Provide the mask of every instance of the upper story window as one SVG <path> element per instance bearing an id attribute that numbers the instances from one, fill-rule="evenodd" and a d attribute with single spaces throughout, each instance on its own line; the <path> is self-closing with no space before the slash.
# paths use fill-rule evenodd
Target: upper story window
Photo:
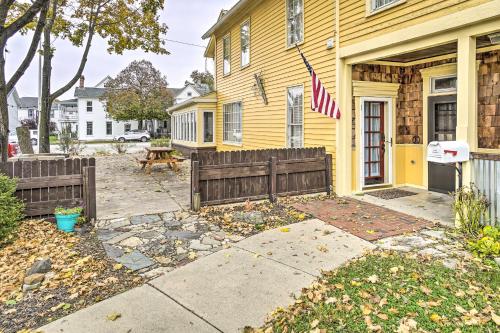
<path id="1" fill-rule="evenodd" d="M 407 1 L 405 0 L 368 0 L 366 4 L 370 6 L 368 13 L 372 13 L 386 9 L 390 8 L 396 5 Z"/>
<path id="2" fill-rule="evenodd" d="M 250 64 L 250 21 L 246 21 L 246 22 L 242 24 L 240 29 L 241 49 L 241 66 L 244 67 Z"/>
<path id="3" fill-rule="evenodd" d="M 230 74 L 231 68 L 231 48 L 230 35 L 228 35 L 223 38 L 223 74 L 226 75 Z"/>
<path id="4" fill-rule="evenodd" d="M 33 118 L 34 114 L 34 110 L 32 109 L 28 109 L 28 116 L 29 118 Z"/>
<path id="5" fill-rule="evenodd" d="M 91 101 L 87 101 L 86 106 L 86 111 L 89 112 L 93 112 L 93 102 Z"/>
<path id="6" fill-rule="evenodd" d="M 453 76 L 437 77 L 432 78 L 431 81 L 431 92 L 433 93 L 437 93 L 456 92 L 457 88 L 457 78 L 454 74 Z"/>
<path id="7" fill-rule="evenodd" d="M 296 44 L 303 42 L 304 38 L 304 21 L 303 0 L 286 0 L 287 22 L 287 45 L 290 47 Z"/>

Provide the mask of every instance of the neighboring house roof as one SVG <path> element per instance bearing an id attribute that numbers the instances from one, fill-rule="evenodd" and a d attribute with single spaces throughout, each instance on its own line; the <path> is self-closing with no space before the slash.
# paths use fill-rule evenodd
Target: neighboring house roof
<path id="1" fill-rule="evenodd" d="M 206 84 L 193 84 L 192 86 L 201 96 L 210 93 L 211 91 L 210 87 Z"/>
<path id="2" fill-rule="evenodd" d="M 228 22 L 233 19 L 237 18 L 243 11 L 252 6 L 256 6 L 264 0 L 239 0 L 229 11 L 222 11 L 217 22 L 201 37 L 204 39 L 210 38 L 213 34 Z"/>
<path id="3" fill-rule="evenodd" d="M 182 110 L 185 108 L 194 104 L 201 103 L 216 103 L 217 101 L 217 97 L 216 92 L 210 92 L 206 94 L 198 97 L 194 97 L 183 102 L 178 104 L 174 105 L 167 109 L 167 112 L 172 112 Z"/>
<path id="4" fill-rule="evenodd" d="M 186 88 L 184 87 L 180 88 L 167 88 L 168 90 L 173 96 L 175 98 Z"/>
<path id="5" fill-rule="evenodd" d="M 97 99 L 103 96 L 105 92 L 106 88 L 83 87 L 85 88 L 76 87 L 74 96 L 77 98 L 90 98 Z"/>
<path id="6" fill-rule="evenodd" d="M 38 97 L 21 97 L 20 100 L 20 108 L 37 108 L 38 106 Z"/>
<path id="7" fill-rule="evenodd" d="M 70 99 L 57 102 L 62 105 L 75 104 L 77 104 L 78 100 L 76 98 L 74 99 Z"/>
<path id="8" fill-rule="evenodd" d="M 106 77 L 102 79 L 99 83 L 98 83 L 93 87 L 97 88 L 101 86 L 105 86 L 104 85 L 107 81 L 112 80 L 111 76 L 107 75 Z"/>
<path id="9" fill-rule="evenodd" d="M 14 87 L 10 92 L 8 95 L 8 96 L 12 95 L 18 107 L 20 107 L 21 103 L 21 101 L 16 88 Z"/>

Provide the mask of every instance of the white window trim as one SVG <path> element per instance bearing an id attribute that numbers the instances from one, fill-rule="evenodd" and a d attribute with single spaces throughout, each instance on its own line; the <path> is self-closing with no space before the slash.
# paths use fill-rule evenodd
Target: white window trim
<path id="1" fill-rule="evenodd" d="M 438 90 L 435 89 L 435 83 L 436 79 L 456 78 L 457 78 L 457 74 L 452 74 L 450 75 L 434 76 L 430 77 L 430 94 L 436 95 L 443 94 L 456 94 L 457 90 L 457 88 L 440 89 Z"/>
<path id="2" fill-rule="evenodd" d="M 302 0 L 302 17 L 303 15 L 302 24 L 302 39 L 300 42 L 290 45 L 288 42 L 288 20 L 289 22 L 288 13 L 288 2 L 291 0 L 285 0 L 285 41 L 286 49 L 290 49 L 295 48 L 296 45 L 302 45 L 305 41 L 305 7 L 304 0 Z"/>
<path id="3" fill-rule="evenodd" d="M 230 75 L 232 70 L 232 63 L 231 40 L 231 34 L 229 31 L 222 39 L 222 72 L 224 77 Z M 225 69 L 225 53 L 224 42 L 227 38 L 229 45 L 229 70 L 226 74 Z"/>
<path id="4" fill-rule="evenodd" d="M 249 67 L 251 63 L 251 25 L 250 18 L 247 18 L 240 26 L 240 65 L 241 69 L 243 69 Z M 248 56 L 249 54 L 248 60 L 249 58 L 248 63 L 244 65 L 243 62 L 242 52 L 241 37 L 241 32 L 242 27 L 247 24 L 248 24 Z"/>
<path id="5" fill-rule="evenodd" d="M 373 0 L 366 0 L 366 15 L 364 16 L 368 17 L 379 13 L 399 5 L 404 3 L 408 0 L 400 0 L 390 4 L 384 6 L 377 9 L 373 9 Z"/>
<path id="6" fill-rule="evenodd" d="M 289 140 L 289 136 L 288 111 L 288 90 L 292 88 L 295 88 L 300 87 L 302 90 L 302 114 L 303 112 L 302 119 L 302 147 L 305 147 L 305 89 L 304 84 L 297 84 L 299 85 L 294 85 L 286 87 L 285 92 L 285 112 L 286 118 L 285 127 L 286 125 L 285 131 L 286 135 L 285 140 L 285 147 L 290 148 Z"/>
<path id="7" fill-rule="evenodd" d="M 222 106 L 222 136 L 223 144 L 228 145 L 236 146 L 240 147 L 243 146 L 243 102 L 241 101 L 234 101 L 232 102 L 224 103 Z M 241 142 L 228 141 L 224 140 L 224 129 L 225 131 L 224 125 L 225 127 L 224 118 L 224 106 L 227 105 L 233 104 L 236 103 L 240 103 L 241 121 L 241 133 L 242 139 L 241 137 Z"/>

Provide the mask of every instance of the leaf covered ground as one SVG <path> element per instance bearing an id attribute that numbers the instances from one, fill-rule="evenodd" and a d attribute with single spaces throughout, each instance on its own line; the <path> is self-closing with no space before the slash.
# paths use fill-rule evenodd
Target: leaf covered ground
<path id="1" fill-rule="evenodd" d="M 0 249 L 0 332 L 15 332 L 23 329 L 34 328 L 122 292 L 142 283 L 142 278 L 125 270 L 107 259 L 101 244 L 92 232 L 76 234 L 68 234 L 58 231 L 52 222 L 33 220 L 23 222 L 19 228 L 17 238 L 12 244 Z M 22 292 L 23 280 L 27 270 L 37 258 L 51 258 L 52 268 L 38 290 Z"/>
<path id="2" fill-rule="evenodd" d="M 440 263 L 427 257 L 418 257 L 414 254 L 401 254 L 389 252 L 374 252 L 354 261 L 334 271 L 325 273 L 321 280 L 304 290 L 295 303 L 286 309 L 280 308 L 272 313 L 266 325 L 259 329 L 246 329 L 250 332 L 312 332 L 316 333 L 335 332 L 396 332 L 400 333 L 419 332 L 498 332 L 500 321 L 500 269 L 497 265 L 487 266 L 479 260 L 471 260 L 455 270 L 446 268 Z"/>

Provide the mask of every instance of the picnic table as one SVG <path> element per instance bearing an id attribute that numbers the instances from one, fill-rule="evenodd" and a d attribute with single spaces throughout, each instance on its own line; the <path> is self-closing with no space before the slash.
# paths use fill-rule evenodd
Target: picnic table
<path id="1" fill-rule="evenodd" d="M 178 171 L 178 163 L 184 162 L 185 158 L 179 156 L 175 156 L 172 154 L 175 150 L 171 148 L 165 147 L 146 147 L 147 154 L 145 159 L 138 159 L 138 162 L 141 164 L 143 171 L 145 168 L 147 173 L 151 173 L 153 165 L 158 164 L 168 164 L 169 168 L 175 171 Z"/>

